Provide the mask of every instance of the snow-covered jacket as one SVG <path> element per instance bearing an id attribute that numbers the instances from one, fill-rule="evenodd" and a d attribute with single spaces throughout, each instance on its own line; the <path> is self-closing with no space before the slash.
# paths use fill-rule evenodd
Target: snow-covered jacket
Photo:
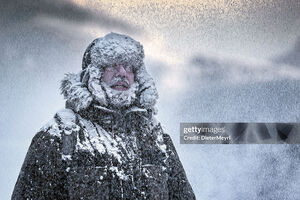
<path id="1" fill-rule="evenodd" d="M 89 92 L 82 84 L 82 75 L 68 74 L 63 82 L 62 89 L 67 99 L 66 108 L 56 113 L 53 119 L 36 134 L 31 143 L 12 195 L 12 199 L 135 199 L 182 199 L 186 200 L 195 198 L 193 191 L 186 177 L 185 172 L 169 135 L 164 132 L 160 124 L 154 117 L 155 109 L 135 103 L 127 109 L 113 110 L 90 97 Z"/>

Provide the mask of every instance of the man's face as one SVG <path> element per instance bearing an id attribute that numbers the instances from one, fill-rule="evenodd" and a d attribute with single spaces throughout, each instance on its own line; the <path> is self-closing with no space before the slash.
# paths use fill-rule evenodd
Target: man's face
<path id="1" fill-rule="evenodd" d="M 133 71 L 132 66 L 123 64 L 117 64 L 110 66 L 106 67 L 102 76 L 102 81 L 104 82 L 112 88 L 112 89 L 120 91 L 125 91 L 129 89 L 134 82 L 134 75 Z"/>

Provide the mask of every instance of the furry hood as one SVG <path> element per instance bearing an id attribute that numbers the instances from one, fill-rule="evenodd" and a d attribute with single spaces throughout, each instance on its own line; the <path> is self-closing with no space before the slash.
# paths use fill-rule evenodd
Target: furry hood
<path id="1" fill-rule="evenodd" d="M 70 73 L 66 74 L 61 84 L 61 92 L 66 100 L 66 104 L 76 112 L 85 110 L 92 104 L 96 102 L 101 106 L 107 108 L 108 104 L 106 93 L 101 85 L 101 79 L 103 70 L 105 66 L 111 65 L 117 62 L 126 62 L 134 67 L 135 82 L 138 84 L 138 89 L 136 94 L 137 100 L 133 103 L 138 107 L 155 111 L 154 107 L 158 98 L 158 94 L 153 80 L 147 72 L 143 61 L 144 55 L 143 47 L 138 42 L 127 36 L 113 33 L 110 33 L 104 37 L 94 40 L 88 47 L 84 54 L 82 66 L 82 70 L 78 74 Z"/>

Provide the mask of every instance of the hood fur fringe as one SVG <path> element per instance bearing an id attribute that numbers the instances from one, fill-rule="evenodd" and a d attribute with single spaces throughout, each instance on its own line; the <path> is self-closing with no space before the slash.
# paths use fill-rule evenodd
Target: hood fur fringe
<path id="1" fill-rule="evenodd" d="M 96 97 L 98 96 L 93 95 L 91 91 L 89 91 L 87 84 L 81 82 L 82 73 L 86 71 L 84 70 L 77 74 L 71 73 L 67 73 L 64 78 L 61 82 L 61 92 L 66 100 L 66 104 L 76 112 L 82 111 L 87 109 L 93 102 L 98 102 L 102 106 L 107 107 L 107 99 L 100 99 Z M 146 109 L 150 109 L 156 112 L 155 105 L 158 98 L 158 94 L 153 80 L 150 76 L 146 71 L 143 65 L 136 73 L 136 81 L 138 82 L 139 86 L 137 93 L 137 104 L 139 104 L 134 106 Z M 104 94 L 105 92 L 99 87 L 97 92 Z"/>
<path id="2" fill-rule="evenodd" d="M 74 111 L 79 112 L 80 110 L 84 110 L 89 107 L 93 100 L 93 96 L 92 95 L 88 90 L 86 86 L 81 82 L 80 81 L 80 74 L 69 73 L 65 75 L 65 76 L 61 83 L 61 92 L 66 100 L 66 104 L 71 107 Z"/>

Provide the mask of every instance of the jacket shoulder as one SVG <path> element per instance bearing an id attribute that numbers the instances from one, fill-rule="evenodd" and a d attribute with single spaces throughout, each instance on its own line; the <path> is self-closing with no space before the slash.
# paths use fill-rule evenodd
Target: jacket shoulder
<path id="1" fill-rule="evenodd" d="M 38 134 L 36 135 L 44 134 L 57 137 L 61 139 L 63 135 L 70 135 L 74 132 L 78 132 L 80 128 L 78 124 L 78 118 L 75 112 L 70 109 L 63 109 L 58 111 L 50 121 L 40 129 Z"/>
<path id="2" fill-rule="evenodd" d="M 65 172 L 67 166 L 64 160 L 63 144 L 60 134 L 57 122 L 52 121 L 42 128 L 46 130 L 40 130 L 33 138 L 29 147 L 18 178 L 11 198 L 15 200 L 20 199 L 68 199 L 59 196 L 67 193 L 58 191 L 64 191 L 64 182 L 61 180 L 64 180 Z"/>

